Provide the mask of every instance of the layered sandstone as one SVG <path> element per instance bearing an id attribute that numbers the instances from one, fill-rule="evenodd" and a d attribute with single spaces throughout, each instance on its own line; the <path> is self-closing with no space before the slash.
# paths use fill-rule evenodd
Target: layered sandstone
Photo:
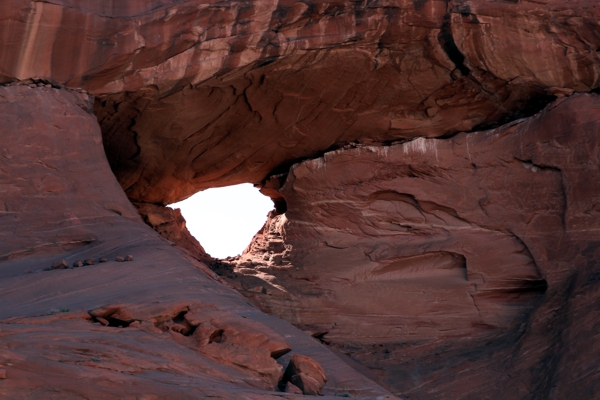
<path id="1" fill-rule="evenodd" d="M 72 91 L 23 86 L 0 87 L 0 116 L 4 143 L 0 160 L 1 200 L 0 286 L 0 367 L 7 375 L 0 382 L 0 397 L 13 399 L 80 398 L 102 399 L 111 398 L 281 398 L 275 390 L 291 354 L 302 354 L 315 359 L 326 369 L 329 384 L 324 393 L 331 395 L 347 387 L 363 390 L 369 397 L 386 396 L 386 391 L 351 369 L 312 338 L 284 322 L 260 312 L 236 292 L 205 272 L 206 267 L 160 236 L 143 222 L 111 173 L 102 148 L 102 136 L 87 95 Z M 223 339 L 204 344 L 201 326 L 215 326 L 222 331 Z M 63 260 L 70 266 L 82 260 L 96 260 L 94 264 L 75 268 L 51 269 L 54 260 Z M 117 257 L 132 255 L 132 262 L 116 262 Z"/>
<path id="2" fill-rule="evenodd" d="M 377 0 L 372 2 L 151 0 L 100 2 L 93 0 L 4 0 L 0 5 L 0 129 L 4 141 L 0 161 L 0 239 L 0 395 L 10 398 L 88 397 L 231 398 L 293 397 L 300 388 L 280 377 L 292 354 L 306 354 L 322 366 L 326 375 L 325 394 L 373 397 L 389 395 L 365 375 L 410 398 L 589 398 L 598 397 L 597 314 L 598 126 L 600 67 L 600 5 L 587 0 Z M 275 209 L 242 258 L 226 261 L 211 260 L 187 231 L 182 215 L 163 207 L 202 189 L 244 182 L 256 183 L 274 200 Z M 263 338 L 279 349 L 273 354 L 254 345 Z M 279 357 L 281 339 L 293 352 Z M 361 374 L 341 362 L 329 349 L 353 365 Z M 277 318 L 258 311 L 247 298 Z M 252 320 L 246 332 L 238 321 Z"/>
<path id="3" fill-rule="evenodd" d="M 420 138 L 393 146 L 354 146 L 294 165 L 278 192 L 288 206 L 285 213 L 273 216 L 234 269 L 244 293 L 264 310 L 311 331 L 368 366 L 380 371 L 380 378 L 399 393 L 422 398 L 494 397 L 499 389 L 505 398 L 527 398 L 532 392 L 536 398 L 588 398 L 600 389 L 597 373 L 598 340 L 594 335 L 598 319 L 598 277 L 600 198 L 598 179 L 600 168 L 600 95 L 579 95 L 553 103 L 537 116 L 492 130 L 460 135 L 445 140 Z M 261 284 L 263 291 L 246 290 Z"/>
<path id="4" fill-rule="evenodd" d="M 600 10 L 594 2 L 553 0 L 513 2 L 480 0 L 408 0 L 365 2 L 208 2 L 203 0 L 110 2 L 59 0 L 47 1 L 7 0 L 0 5 L 1 36 L 0 75 L 3 81 L 38 78 L 85 89 L 97 96 L 95 108 L 102 127 L 109 162 L 129 197 L 137 201 L 167 204 L 180 200 L 201 189 L 243 182 L 260 183 L 273 170 L 284 170 L 293 162 L 349 142 L 384 142 L 421 136 L 438 136 L 483 127 L 535 112 L 557 96 L 598 88 L 600 77 L 597 34 Z"/>

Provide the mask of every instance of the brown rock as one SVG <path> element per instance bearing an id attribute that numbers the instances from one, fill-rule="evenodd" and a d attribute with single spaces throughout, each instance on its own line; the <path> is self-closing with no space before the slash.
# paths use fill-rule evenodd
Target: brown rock
<path id="1" fill-rule="evenodd" d="M 68 268 L 68 264 L 66 260 L 63 259 L 61 260 L 54 261 L 51 267 L 51 269 L 64 269 Z"/>
<path id="2" fill-rule="evenodd" d="M 250 292 L 261 293 L 266 293 L 266 290 L 264 286 L 262 286 L 258 285 L 260 286 L 251 287 L 246 290 Z"/>
<path id="3" fill-rule="evenodd" d="M 100 258 L 99 261 L 101 263 L 107 262 L 107 259 L 105 258 Z"/>
<path id="4" fill-rule="evenodd" d="M 278 358 L 292 350 L 291 346 L 282 336 L 261 324 L 246 318 L 234 314 L 224 313 L 210 309 L 197 312 L 191 312 L 185 315 L 185 320 L 192 326 L 197 326 L 194 336 L 199 346 L 203 346 L 213 342 L 226 343 L 232 344 L 238 346 L 266 350 L 270 357 Z"/>
<path id="5" fill-rule="evenodd" d="M 0 379 L 6 379 L 7 377 L 6 370 L 4 369 L 0 369 Z"/>
<path id="6" fill-rule="evenodd" d="M 440 369 L 462 369 L 466 360 L 482 382 L 477 393 L 493 396 L 491 387 L 501 387 L 508 398 L 526 398 L 528 391 L 508 382 L 533 374 L 525 380 L 541 394 L 563 379 L 577 381 L 587 388 L 577 393 L 589 392 L 597 383 L 580 377 L 592 372 L 585 362 L 575 363 L 582 338 L 578 332 L 592 332 L 597 313 L 584 308 L 559 322 L 556 316 L 572 302 L 590 301 L 598 273 L 595 261 L 599 256 L 594 225 L 600 216 L 599 158 L 586 150 L 600 148 L 599 95 L 575 95 L 559 100 L 535 117 L 492 130 L 458 135 L 448 139 L 420 139 L 390 146 L 360 146 L 326 153 L 323 157 L 295 164 L 279 193 L 288 204 L 285 214 L 272 215 L 268 224 L 280 224 L 286 248 L 293 268 L 269 268 L 262 278 L 292 294 L 283 300 L 268 296 L 251 297 L 265 310 L 290 321 L 328 331 L 328 341 L 353 354 L 364 365 L 383 371 L 385 383 L 424 399 L 443 386 L 447 397 L 461 397 L 472 379 L 439 374 Z M 272 237 L 262 232 L 245 257 L 259 259 Z M 517 363 L 501 366 L 488 360 L 510 356 Z M 571 360 L 564 365 L 555 358 L 558 350 Z M 551 380 L 545 374 L 551 367 L 562 371 Z M 418 377 L 404 375 L 403 370 L 420 370 Z"/>
<path id="7" fill-rule="evenodd" d="M 189 43 L 188 51 L 165 63 L 132 73 L 135 78 L 116 80 L 117 94 L 98 93 L 103 99 L 96 109 L 104 131 L 111 165 L 132 200 L 168 204 L 204 188 L 244 182 L 261 183 L 272 170 L 343 143 L 370 140 L 384 142 L 417 137 L 447 135 L 532 114 L 554 99 L 544 88 L 563 87 L 584 92 L 597 85 L 598 56 L 585 43 L 596 43 L 598 11 L 590 2 L 580 1 L 565 10 L 560 0 L 521 4 L 517 13 L 514 4 L 481 0 L 449 3 L 431 0 L 422 2 L 406 2 L 394 7 L 366 7 L 358 20 L 351 8 L 342 5 L 335 13 L 324 3 L 315 2 L 310 18 L 293 5 L 285 15 L 276 10 L 259 15 L 254 8 L 248 11 L 257 25 L 270 28 L 245 30 L 244 37 L 260 37 L 269 50 L 251 52 L 240 36 L 232 34 L 203 45 Z M 214 61 L 214 69 L 199 68 L 190 60 L 203 59 L 220 41 L 239 44 L 240 57 L 224 51 Z M 235 60 L 224 79 L 219 73 L 232 56 Z M 580 24 L 566 23 L 568 12 L 578 15 Z M 236 25 L 237 17 L 222 15 L 227 26 Z M 85 86 L 100 85 L 100 76 L 91 78 Z M 560 51 L 569 52 L 577 62 L 569 63 Z M 155 72 L 159 68 L 166 76 L 159 81 Z M 163 120 L 162 115 L 177 115 L 177 119 Z M 122 126 L 136 126 L 125 134 Z M 426 111 L 438 106 L 439 112 Z M 336 55 L 327 55 L 333 47 Z M 186 146 L 176 145 L 185 140 Z"/>
<path id="8" fill-rule="evenodd" d="M 428 116 L 433 117 L 439 112 L 439 108 L 437 107 L 430 107 L 432 108 L 428 108 L 426 111 L 428 115 Z"/>
<path id="9" fill-rule="evenodd" d="M 10 362 L 9 379 L 2 381 L 0 392 L 2 398 L 51 398 L 59 393 L 82 398 L 130 398 L 151 395 L 161 398 L 236 398 L 272 396 L 272 386 L 281 371 L 267 349 L 258 350 L 261 368 L 267 375 L 203 353 L 194 345 L 193 338 L 175 332 L 161 333 L 154 324 L 167 323 L 152 319 L 178 320 L 181 312 L 211 304 L 224 313 L 235 311 L 290 340 L 289 345 L 306 352 L 319 352 L 319 345 L 289 324 L 262 313 L 232 289 L 204 273 L 191 258 L 174 248 L 143 222 L 116 181 L 107 163 L 100 130 L 86 100 L 76 92 L 64 90 L 35 90 L 22 86 L 0 86 L 0 117 L 4 142 L 0 150 L 0 203 L 3 216 L 0 220 L 0 287 L 9 289 L 0 291 L 1 348 L 0 369 Z M 135 254 L 139 268 L 82 268 L 70 271 L 68 279 L 61 273 L 24 273 L 36 265 L 50 264 L 58 255 L 68 260 L 101 251 L 105 254 Z M 332 374 L 342 380 L 350 375 L 359 387 L 366 387 L 372 396 L 389 393 L 372 381 L 353 371 L 333 355 L 324 354 Z M 69 17 L 57 17 L 60 0 L 52 3 L 28 3 L 22 11 L 27 15 L 30 5 L 42 13 L 40 27 Z M 75 312 L 57 312 L 64 307 L 74 310 L 85 309 L 113 325 L 132 326 L 119 318 L 144 318 L 138 329 L 109 327 L 101 328 L 93 319 Z M 121 11 L 137 14 L 139 4 L 128 2 Z M 0 4 L 0 14 L 19 5 L 16 1 Z M 242 348 L 238 353 L 251 363 L 255 355 Z M 138 379 L 143 370 L 161 379 Z M 117 307 L 99 307 L 117 299 Z M 87 2 L 94 8 L 98 2 Z M 78 36 L 60 31 L 72 38 Z M 0 69 L 0 82 L 5 72 Z"/>
<path id="10" fill-rule="evenodd" d="M 213 325 L 209 323 L 201 323 L 197 325 L 191 325 L 196 327 L 193 336 L 196 344 L 201 347 L 205 346 L 211 343 L 218 343 L 222 342 L 223 338 L 223 334 L 224 330 Z"/>
<path id="11" fill-rule="evenodd" d="M 303 392 L 301 389 L 290 382 L 288 382 L 290 381 L 286 382 L 284 391 L 287 393 L 298 394 L 303 394 Z"/>
<path id="12" fill-rule="evenodd" d="M 84 263 L 84 265 L 94 265 L 95 263 L 94 259 L 92 258 L 88 259 L 86 259 Z"/>
<path id="13" fill-rule="evenodd" d="M 64 392 L 80 398 L 153 396 L 164 398 L 252 397 L 269 395 L 246 389 L 248 384 L 268 390 L 277 376 L 269 348 L 243 346 L 261 342 L 253 327 L 218 328 L 212 317 L 199 321 L 216 335 L 203 346 L 169 328 L 183 318 L 173 304 L 214 303 L 222 314 L 247 315 L 325 362 L 331 385 L 349 381 L 372 398 L 388 394 L 284 322 L 263 315 L 207 273 L 200 256 L 183 255 L 144 224 L 124 194 L 141 203 L 169 204 L 201 189 L 242 182 L 262 184 L 277 208 L 246 254 L 231 263 L 235 288 L 267 287 L 267 297 L 244 291 L 266 311 L 295 323 L 329 331 L 331 342 L 376 371 L 380 380 L 408 397 L 483 398 L 593 398 L 600 390 L 597 376 L 599 251 L 598 98 L 599 81 L 598 2 L 581 0 L 499 1 L 482 0 L 369 2 L 222 2 L 161 0 L 117 2 L 4 0 L 0 8 L 0 114 L 3 142 L 0 152 L 0 269 L 2 341 L 21 376 L 1 385 L 4 397 L 48 398 Z M 93 310 L 111 298 L 125 303 L 106 318 L 127 321 L 146 315 L 170 332 L 100 330 L 82 316 L 43 315 L 59 301 Z M 88 268 L 63 274 L 24 274 L 34 265 L 45 265 L 59 254 L 72 259 L 101 248 L 108 254 L 136 252 L 136 268 Z M 188 251 L 200 253 L 174 212 L 163 233 Z M 49 81 L 73 90 L 37 90 Z M 104 368 L 86 365 L 89 360 L 102 361 Z M 160 380 L 138 379 L 141 371 Z M 4 86 L 18 80 L 29 86 Z"/>
<path id="14" fill-rule="evenodd" d="M 125 258 L 120 256 L 117 256 L 116 259 L 117 262 L 124 262 L 125 260 Z"/>
<path id="15" fill-rule="evenodd" d="M 90 316 L 95 317 L 107 317 L 111 315 L 120 309 L 122 307 L 119 305 L 111 305 L 109 306 L 105 306 L 96 308 L 88 312 Z"/>
<path id="16" fill-rule="evenodd" d="M 298 354 L 294 354 L 291 358 L 287 368 L 286 367 L 284 378 L 300 389 L 306 395 L 322 395 L 322 389 L 327 381 L 327 377 L 321 365 L 310 357 Z"/>
<path id="17" fill-rule="evenodd" d="M 95 317 L 100 316 L 105 318 L 110 317 L 128 323 L 135 321 L 153 321 L 157 324 L 174 320 L 177 315 L 187 312 L 188 308 L 187 304 L 179 302 L 158 302 L 160 303 L 140 304 L 121 304 L 107 305 L 93 309 L 88 312 L 91 316 Z"/>
<path id="18" fill-rule="evenodd" d="M 187 335 L 191 332 L 192 328 L 192 327 L 186 324 L 174 324 L 169 328 L 173 331 L 179 333 L 183 335 Z"/>
<path id="19" fill-rule="evenodd" d="M 253 372 L 255 374 L 261 378 L 261 387 L 270 390 L 275 390 L 283 376 L 283 367 L 276 362 L 265 349 L 254 348 L 250 346 L 239 346 L 231 343 L 213 342 L 199 349 L 203 354 L 208 356 L 223 363 L 237 366 Z"/>
<path id="20" fill-rule="evenodd" d="M 132 261 L 133 259 L 134 258 L 130 255 L 127 255 L 124 259 L 124 261 Z"/>
<path id="21" fill-rule="evenodd" d="M 188 302 L 160 302 L 156 303 L 135 305 L 126 305 L 114 314 L 115 317 L 128 321 L 135 320 L 152 320 L 158 323 L 166 321 L 173 321 L 179 316 L 188 312 L 189 308 Z"/>
<path id="22" fill-rule="evenodd" d="M 74 262 L 72 266 L 74 267 L 72 268 L 79 268 L 84 266 L 84 263 L 81 261 L 77 261 L 75 262 Z"/>
<path id="23" fill-rule="evenodd" d="M 208 255 L 199 243 L 189 232 L 186 226 L 186 222 L 179 209 L 174 209 L 154 204 L 133 202 L 133 204 L 136 208 L 146 223 L 154 229 L 163 237 L 171 242 L 175 243 L 190 255 L 198 260 L 208 262 L 212 262 L 212 258 Z"/>
<path id="24" fill-rule="evenodd" d="M 198 15 L 202 0 L 190 0 L 184 8 L 172 0 L 161 0 L 158 8 L 142 3 L 125 7 L 55 2 L 53 6 L 28 7 L 26 0 L 11 0 L 0 12 L 6 49 L 0 60 L 3 81 L 35 77 L 85 90 L 97 96 L 96 111 L 103 128 L 108 156 L 118 178 L 133 199 L 143 202 L 167 204 L 187 197 L 199 189 L 249 181 L 259 183 L 274 169 L 346 142 L 370 140 L 381 142 L 423 136 L 441 136 L 533 113 L 553 98 L 544 91 L 554 86 L 581 92 L 597 87 L 597 23 L 600 12 L 593 2 L 549 0 L 519 4 L 481 0 L 448 2 L 433 0 L 404 3 L 388 7 L 361 7 L 359 19 L 354 8 L 347 4 L 334 7 L 319 1 L 310 4 L 310 17 L 301 2 L 288 5 L 284 14 L 278 6 L 255 3 L 243 13 L 236 12 L 237 3 L 223 3 L 220 9 Z M 34 24 L 22 15 L 48 15 L 48 24 Z M 435 105 L 441 109 L 433 117 L 426 112 Z M 77 41 L 85 36 L 109 40 Z M 45 40 L 32 41 L 31 31 Z M 159 25 L 164 31 L 160 38 L 155 33 Z M 213 28 L 215 17 L 223 28 Z"/>

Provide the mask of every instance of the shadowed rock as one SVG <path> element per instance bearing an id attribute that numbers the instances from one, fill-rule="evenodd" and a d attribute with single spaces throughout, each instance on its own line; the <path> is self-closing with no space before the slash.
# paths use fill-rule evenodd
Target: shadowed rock
<path id="1" fill-rule="evenodd" d="M 301 390 L 304 395 L 322 395 L 322 389 L 327 381 L 327 377 L 321 365 L 309 357 L 295 353 L 291 358 L 285 373 L 284 378 Z"/>
<path id="2" fill-rule="evenodd" d="M 58 393 L 67 398 L 107 398 L 155 396 L 160 398 L 255 397 L 269 398 L 283 371 L 271 355 L 273 349 L 237 346 L 217 343 L 205 352 L 199 351 L 189 331 L 170 327 L 185 326 L 183 313 L 212 307 L 224 316 L 234 315 L 287 338 L 285 347 L 293 347 L 320 360 L 340 384 L 348 376 L 354 376 L 358 385 L 371 387 L 371 398 L 389 393 L 376 384 L 352 370 L 307 335 L 284 322 L 261 313 L 233 290 L 202 270 L 208 269 L 165 240 L 144 223 L 112 175 L 103 152 L 100 131 L 95 118 L 89 111 L 89 101 L 79 92 L 20 86 L 0 87 L 0 115 L 5 143 L 0 159 L 0 198 L 6 218 L 0 218 L 0 288 L 0 317 L 4 350 L 0 352 L 0 366 L 10 365 L 9 377 L 0 384 L 0 398 L 48 398 Z M 39 266 L 51 265 L 54 260 L 90 259 L 100 255 L 112 259 L 123 254 L 135 254 L 135 262 L 99 263 L 92 267 L 44 271 Z"/>
<path id="3" fill-rule="evenodd" d="M 64 269 L 68 268 L 68 264 L 66 260 L 62 259 L 63 260 L 58 260 L 52 263 L 51 269 Z"/>
<path id="4" fill-rule="evenodd" d="M 3 142 L 0 155 L 0 314 L 3 346 L 0 365 L 10 365 L 10 377 L 0 385 L 0 398 L 47 398 L 58 393 L 81 397 L 236 398 L 268 398 L 279 377 L 289 347 L 320 362 L 329 380 L 322 393 L 378 398 L 389 393 L 344 364 L 317 341 L 286 323 L 256 310 L 247 298 L 267 312 L 313 332 L 328 332 L 320 341 L 353 358 L 346 361 L 406 398 L 505 398 L 597 398 L 599 246 L 598 91 L 600 84 L 600 9 L 594 1 L 411 0 L 356 2 L 211 2 L 204 0 L 169 0 L 113 2 L 4 0 L 0 6 L 0 118 Z M 275 210 L 242 257 L 222 261 L 209 259 L 186 230 L 182 215 L 161 206 L 186 198 L 200 189 L 252 181 L 274 200 Z M 92 257 L 126 261 L 125 254 L 136 254 L 134 262 L 47 271 L 54 260 L 69 260 L 75 268 Z M 210 263 L 222 278 L 207 270 Z M 101 305 L 117 305 L 111 313 Z"/>

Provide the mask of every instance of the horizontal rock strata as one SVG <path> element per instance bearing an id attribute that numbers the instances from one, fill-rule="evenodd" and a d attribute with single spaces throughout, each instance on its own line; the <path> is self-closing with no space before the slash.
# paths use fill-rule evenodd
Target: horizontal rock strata
<path id="1" fill-rule="evenodd" d="M 598 185 L 600 137 L 600 96 L 580 95 L 553 103 L 537 116 L 492 130 L 455 136 L 449 139 L 419 139 L 392 146 L 365 146 L 343 149 L 294 165 L 278 193 L 286 200 L 285 214 L 273 215 L 246 253 L 235 261 L 234 279 L 242 289 L 262 285 L 265 291 L 242 291 L 264 310 L 314 332 L 321 332 L 319 337 L 380 372 L 380 378 L 400 393 L 421 398 L 457 398 L 493 396 L 499 389 L 509 398 L 588 396 L 597 391 L 594 330 L 597 323 L 598 281 L 600 190 Z"/>
<path id="2" fill-rule="evenodd" d="M 131 200 L 169 205 L 201 189 L 243 182 L 260 183 L 269 173 L 348 142 L 384 142 L 420 136 L 440 136 L 487 126 L 536 112 L 556 97 L 598 88 L 600 75 L 598 25 L 600 10 L 594 2 L 553 0 L 512 2 L 480 0 L 401 0 L 390 2 L 226 2 L 216 3 L 199 0 L 113 3 L 99 4 L 95 0 L 38 2 L 9 0 L 0 5 L 0 39 L 4 45 L 0 54 L 0 80 L 6 82 L 36 78 L 82 88 L 97 96 L 95 107 L 111 166 Z"/>

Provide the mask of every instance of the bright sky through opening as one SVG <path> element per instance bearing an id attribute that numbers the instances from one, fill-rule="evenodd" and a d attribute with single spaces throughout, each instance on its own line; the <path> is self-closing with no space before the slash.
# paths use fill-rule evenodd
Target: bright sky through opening
<path id="1" fill-rule="evenodd" d="M 241 254 L 250 243 L 252 238 L 262 227 L 266 221 L 268 212 L 274 208 L 271 199 L 261 194 L 252 184 L 241 184 L 233 186 L 209 189 L 198 193 L 183 201 L 170 205 L 171 208 L 180 208 L 190 233 L 199 241 L 207 253 L 216 258 L 224 258 Z"/>

